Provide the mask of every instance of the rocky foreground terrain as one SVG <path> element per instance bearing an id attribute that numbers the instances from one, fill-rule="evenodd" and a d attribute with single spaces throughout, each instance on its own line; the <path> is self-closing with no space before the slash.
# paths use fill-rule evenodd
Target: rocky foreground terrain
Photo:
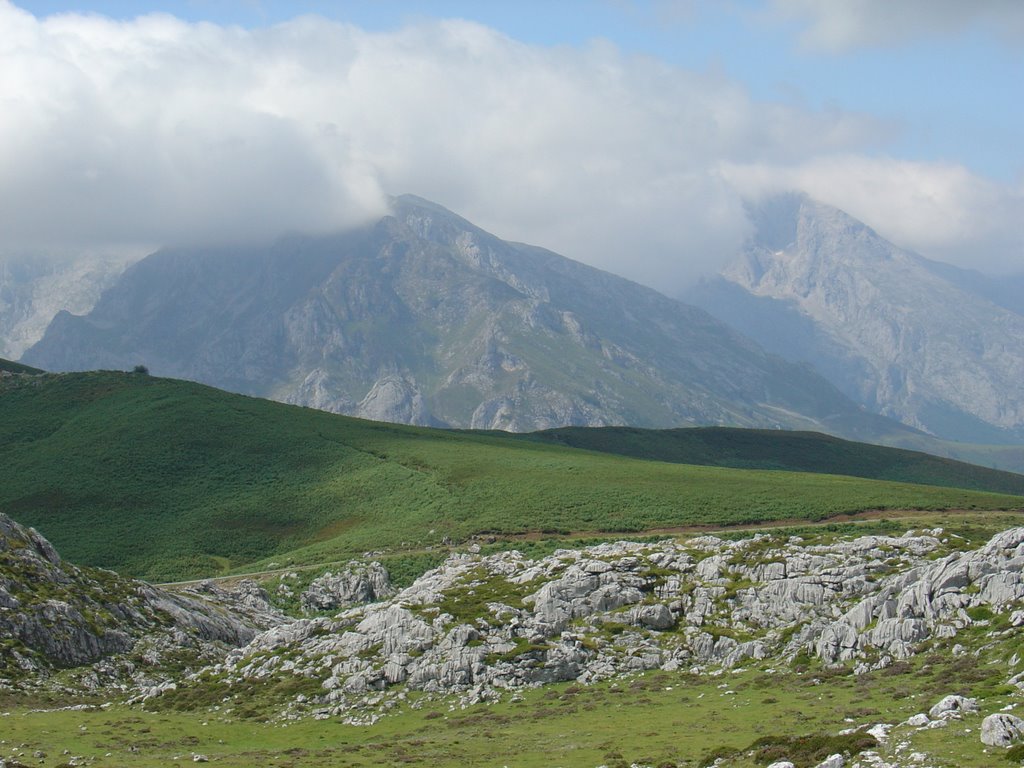
<path id="1" fill-rule="evenodd" d="M 283 617 L 264 609 L 263 604 L 247 605 L 243 598 L 210 588 L 208 600 L 165 591 L 102 569 L 78 567 L 64 561 L 45 538 L 0 513 L 0 659 L 0 687 L 35 687 L 54 677 L 64 686 L 86 690 L 112 686 L 123 688 L 157 683 L 223 657 L 229 648 L 241 646 L 252 640 L 259 630 L 278 623 Z"/>
<path id="2" fill-rule="evenodd" d="M 924 643 L 955 640 L 964 629 L 984 627 L 991 640 L 1014 636 L 1023 622 L 1024 527 L 1001 533 L 980 550 L 947 553 L 949 541 L 939 529 L 897 537 L 869 536 L 827 545 L 804 546 L 799 538 L 779 540 L 769 535 L 731 541 L 709 536 L 650 544 L 618 541 L 581 550 L 563 550 L 535 562 L 514 551 L 487 556 L 458 554 L 390 599 L 349 609 L 335 616 L 306 619 L 267 630 L 210 671 L 230 679 L 264 679 L 286 674 L 316 679 L 320 692 L 302 701 L 313 715 L 372 720 L 371 708 L 408 689 L 462 696 L 463 703 L 492 699 L 503 691 L 567 680 L 587 683 L 648 670 L 704 672 L 769 659 L 782 665 L 802 656 L 818 657 L 825 665 L 853 664 L 855 673 L 881 668 L 912 656 Z"/>
<path id="3" fill-rule="evenodd" d="M 60 686 L 118 686 L 144 707 L 224 705 L 227 711 L 264 692 L 274 703 L 277 721 L 308 717 L 368 725 L 397 707 L 443 700 L 458 708 L 520 695 L 521 690 L 566 680 L 584 686 L 655 670 L 680 676 L 711 675 L 754 665 L 770 673 L 796 667 L 864 674 L 908 663 L 923 653 L 995 659 L 1006 688 L 1024 696 L 1024 673 L 1019 640 L 1024 618 L 1024 527 L 1007 530 L 976 549 L 940 529 L 812 543 L 788 534 L 760 534 L 735 540 L 708 536 L 652 543 L 616 542 L 529 559 L 517 551 L 456 554 L 396 594 L 379 564 L 359 564 L 315 578 L 297 602 L 309 616 L 293 620 L 272 608 L 270 595 L 295 597 L 296 573 L 284 573 L 261 585 L 245 581 L 228 590 L 207 582 L 175 594 L 99 571 L 67 566 L 40 535 L 0 516 L 0 637 L 5 646 L 6 685 L 38 685 L 43 677 Z M 901 732 L 945 727 L 964 716 L 984 716 L 979 736 L 986 749 L 1001 750 L 1024 737 L 1024 722 L 1008 711 L 1014 703 L 989 712 L 984 697 L 957 695 L 936 699 L 905 723 L 879 723 L 864 732 L 889 751 L 866 749 L 852 764 L 864 766 L 925 765 L 926 757 L 912 756 Z M 73 675 L 55 672 L 62 667 L 78 667 Z"/>

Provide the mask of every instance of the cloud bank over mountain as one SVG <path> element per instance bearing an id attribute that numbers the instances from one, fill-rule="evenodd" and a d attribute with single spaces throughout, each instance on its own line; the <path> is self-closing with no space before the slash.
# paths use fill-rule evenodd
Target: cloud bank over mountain
<path id="1" fill-rule="evenodd" d="M 96 16 L 64 15 L 40 19 L 0 0 L 0 239 L 10 248 L 67 248 L 265 239 L 286 231 L 322 232 L 360 224 L 386 211 L 387 195 L 410 191 L 441 202 L 501 236 L 533 242 L 672 293 L 736 252 L 748 230 L 739 197 L 782 179 L 861 217 L 904 245 L 969 266 L 1012 269 L 1024 242 L 1022 188 L 982 178 L 958 165 L 902 161 L 874 155 L 896 129 L 869 115 L 754 100 L 743 85 L 716 71 L 685 71 L 653 58 L 632 56 L 601 40 L 582 48 L 529 46 L 471 21 L 420 21 L 391 32 L 373 32 L 311 16 L 260 29 L 188 23 L 159 13 L 121 22 Z"/>

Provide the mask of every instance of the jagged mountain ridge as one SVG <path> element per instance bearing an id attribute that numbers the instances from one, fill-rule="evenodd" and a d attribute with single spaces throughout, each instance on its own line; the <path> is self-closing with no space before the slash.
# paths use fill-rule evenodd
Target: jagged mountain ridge
<path id="1" fill-rule="evenodd" d="M 963 441 L 1008 443 L 1024 441 L 1024 319 L 1012 294 L 983 276 L 931 261 L 893 245 L 849 215 L 798 194 L 778 196 L 750 208 L 756 231 L 741 255 L 718 275 L 684 296 L 786 359 L 809 363 L 849 396 L 872 410 L 944 438 Z"/>
<path id="2" fill-rule="evenodd" d="M 535 247 L 502 241 L 437 205 L 409 195 L 395 199 L 393 215 L 363 229 L 324 238 L 291 236 L 263 249 L 163 250 L 130 267 L 86 317 L 61 313 L 23 361 L 54 371 L 146 364 L 154 373 L 196 380 L 227 389 L 384 421 L 521 431 L 569 424 L 673 426 L 699 423 L 810 428 L 869 438 L 894 426 L 868 417 L 819 376 L 769 355 L 705 313 L 636 284 Z"/>

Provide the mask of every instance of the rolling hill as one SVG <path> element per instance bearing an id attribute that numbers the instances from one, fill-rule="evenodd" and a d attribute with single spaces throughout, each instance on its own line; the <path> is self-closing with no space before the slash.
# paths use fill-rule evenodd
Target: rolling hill
<path id="1" fill-rule="evenodd" d="M 132 373 L 94 372 L 0 379 L 0 511 L 37 528 L 73 560 L 157 580 L 215 573 L 274 556 L 316 563 L 382 548 L 420 549 L 479 533 L 576 532 L 624 532 L 692 524 L 722 524 L 787 519 L 819 519 L 841 513 L 880 508 L 1021 508 L 1024 499 L 1010 495 L 828 475 L 684 465 L 596 453 L 502 435 L 464 433 L 370 422 L 228 393 L 197 384 Z"/>
<path id="2" fill-rule="evenodd" d="M 28 374 L 39 374 L 44 372 L 42 370 L 19 363 L 0 358 L 0 371 L 9 373 Z"/>
<path id="3" fill-rule="evenodd" d="M 774 469 L 798 472 L 826 473 L 895 481 L 994 491 L 1019 495 L 1024 494 L 1024 476 L 939 457 L 922 452 L 848 441 L 820 433 L 711 427 L 653 430 L 628 427 L 583 428 L 565 427 L 527 434 L 524 438 L 590 450 L 651 460 L 699 465 L 755 469 Z"/>

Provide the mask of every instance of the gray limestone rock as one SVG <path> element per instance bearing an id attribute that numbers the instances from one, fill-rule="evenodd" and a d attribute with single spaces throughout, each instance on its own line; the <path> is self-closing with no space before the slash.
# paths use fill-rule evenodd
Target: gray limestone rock
<path id="1" fill-rule="evenodd" d="M 218 644 L 224 649 L 253 637 L 247 645 L 212 658 L 218 676 L 226 680 L 271 680 L 295 675 L 319 682 L 322 692 L 302 702 L 337 715 L 390 701 L 408 689 L 439 695 L 458 694 L 465 702 L 492 700 L 497 691 L 571 680 L 588 683 L 652 669 L 706 671 L 739 667 L 750 660 L 768 659 L 781 666 L 800 653 L 816 653 L 825 664 L 852 664 L 860 673 L 881 668 L 935 638 L 951 639 L 970 622 L 964 610 L 980 605 L 1008 613 L 1015 604 L 997 601 L 1021 571 L 1024 529 L 1015 529 L 972 551 L 941 557 L 940 540 L 931 532 L 899 537 L 868 537 L 814 546 L 762 534 L 753 545 L 709 537 L 652 543 L 616 542 L 530 560 L 518 552 L 455 555 L 390 597 L 384 571 L 374 563 L 323 576 L 309 594 L 362 602 L 335 605 L 332 616 L 288 621 L 273 615 L 261 586 L 244 580 L 230 589 L 206 582 L 179 596 L 129 581 L 132 599 L 115 605 L 120 622 L 89 638 L 74 638 L 73 647 L 84 654 L 162 653 L 173 645 L 171 638 L 139 649 L 152 611 L 168 620 L 180 642 Z M 49 622 L 84 626 L 88 607 L 66 598 L 35 601 L 10 578 L 0 581 L 4 602 L 32 608 Z M 25 530 L 5 540 L 35 566 L 72 587 L 81 576 Z M 953 696 L 938 702 L 920 724 L 935 728 L 975 706 L 974 700 Z M 453 594 L 472 595 L 472 614 L 452 601 Z M 51 640 L 55 653 L 70 655 L 74 651 Z M 272 625 L 254 637 L 252 627 L 261 621 Z M 6 621 L 19 612 L 0 610 L 0 626 Z"/>
<path id="2" fill-rule="evenodd" d="M 1024 720 L 1016 716 L 1003 713 L 988 715 L 982 722 L 980 738 L 983 743 L 990 746 L 1008 747 L 1024 738 Z"/>
<path id="3" fill-rule="evenodd" d="M 36 253 L 19 257 L 9 252 L 4 254 L 0 263 L 0 357 L 16 361 L 25 350 L 40 340 L 49 324 L 58 313 L 67 312 L 82 315 L 92 309 L 102 292 L 111 285 L 132 261 L 141 257 L 143 253 L 82 254 L 70 259 Z"/>
<path id="4" fill-rule="evenodd" d="M 181 590 L 182 594 L 204 600 L 229 609 L 234 615 L 244 617 L 248 624 L 258 629 L 264 630 L 292 620 L 271 604 L 268 594 L 257 582 L 251 579 L 243 579 L 235 583 L 219 583 L 209 580 Z"/>
<path id="5" fill-rule="evenodd" d="M 933 720 L 938 719 L 943 719 L 960 718 L 963 714 L 977 712 L 978 710 L 978 703 L 976 699 L 957 695 L 949 695 L 944 697 L 931 708 L 928 713 L 929 717 Z"/>
<path id="6" fill-rule="evenodd" d="M 658 630 L 665 630 L 671 628 L 675 623 L 675 618 L 669 608 L 663 604 L 654 604 L 635 607 L 629 613 L 631 623 L 651 629 Z"/>
<path id="7" fill-rule="evenodd" d="M 389 576 L 385 568 L 378 562 L 364 563 L 350 562 L 343 571 L 336 573 L 328 572 L 315 579 L 302 594 L 300 599 L 302 607 L 306 612 L 323 611 L 348 608 L 353 605 L 383 600 L 393 595 L 395 591 L 391 585 Z"/>
<path id="8" fill-rule="evenodd" d="M 918 644 L 956 627 L 951 621 L 963 605 L 986 601 L 984 590 L 966 590 L 967 585 L 1015 572 L 1021 536 L 1006 533 L 978 551 L 929 560 L 940 543 L 933 533 L 898 537 L 868 537 L 807 548 L 798 540 L 781 541 L 763 555 L 736 557 L 751 545 L 704 536 L 685 542 L 603 544 L 583 551 L 562 550 L 535 562 L 514 551 L 488 556 L 458 554 L 391 599 L 346 610 L 335 617 L 276 627 L 255 640 L 247 652 L 229 658 L 231 674 L 270 674 L 265 653 L 287 652 L 310 660 L 328 656 L 335 661 L 323 674 L 325 690 L 343 689 L 346 697 L 372 696 L 398 684 L 435 693 L 511 688 L 574 679 L 585 683 L 654 668 L 670 670 L 697 665 L 735 667 L 750 659 L 783 658 L 810 649 L 831 665 L 858 661 L 865 669 L 881 667 L 912 652 Z M 495 578 L 504 582 L 501 600 L 485 601 L 483 613 L 470 621 L 458 620 L 436 608 L 452 589 L 489 589 Z M 938 708 L 946 712 L 969 710 L 971 701 L 952 698 Z M 753 586 L 729 593 L 730 579 L 750 581 Z M 737 631 L 754 635 L 741 643 L 732 636 Z M 701 564 L 694 568 L 693 550 L 702 552 Z M 782 558 L 786 568 L 769 568 Z M 262 659 L 250 669 L 248 658 Z"/>
<path id="9" fill-rule="evenodd" d="M 402 423 L 427 426 L 433 423 L 428 413 L 424 398 L 412 376 L 386 375 L 376 381 L 355 409 L 354 415 L 376 421 Z"/>
<path id="10" fill-rule="evenodd" d="M 182 595 L 123 578 L 108 571 L 79 567 L 63 561 L 48 541 L 32 529 L 23 527 L 0 513 L 0 582 L 2 586 L 0 614 L 0 639 L 8 645 L 0 663 L 0 677 L 17 682 L 27 671 L 43 678 L 55 669 L 90 665 L 103 671 L 103 678 L 114 684 L 134 675 L 135 657 L 145 665 L 150 675 L 159 675 L 163 656 L 188 648 L 199 662 L 217 660 L 231 648 L 244 645 L 270 623 L 253 620 L 253 612 L 233 612 L 227 603 L 217 603 L 214 593 Z M 111 666 L 110 658 L 121 660 Z"/>

